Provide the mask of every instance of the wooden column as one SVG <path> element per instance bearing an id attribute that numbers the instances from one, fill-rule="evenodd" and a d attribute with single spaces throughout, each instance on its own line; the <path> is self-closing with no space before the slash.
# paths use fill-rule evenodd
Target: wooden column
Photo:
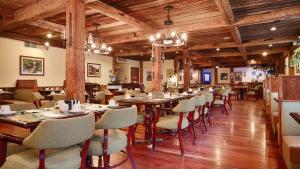
<path id="1" fill-rule="evenodd" d="M 155 59 L 154 60 L 152 68 L 153 77 L 152 82 L 152 91 L 161 91 L 162 84 L 161 83 L 162 68 L 161 53 L 161 48 L 159 47 L 154 47 L 154 51 L 153 55 Z"/>
<path id="2" fill-rule="evenodd" d="M 85 55 L 84 51 L 85 35 L 85 0 L 67 0 L 66 19 L 66 32 L 68 37 L 66 47 L 66 85 L 67 95 L 68 99 L 75 99 L 79 100 L 84 103 L 85 99 Z"/>
<path id="3" fill-rule="evenodd" d="M 178 76 L 179 69 L 178 60 L 178 56 L 175 56 L 174 63 L 174 74 L 177 74 Z"/>
<path id="4" fill-rule="evenodd" d="M 139 64 L 140 74 L 139 72 L 140 78 L 139 77 L 140 83 L 143 83 L 143 73 L 144 75 L 143 71 L 144 73 L 143 65 L 143 61 L 140 61 Z"/>
<path id="5" fill-rule="evenodd" d="M 113 56 L 112 67 L 112 74 L 115 75 L 116 75 L 116 69 L 117 57 L 115 56 Z"/>
<path id="6" fill-rule="evenodd" d="M 190 70 L 191 68 L 188 57 L 189 57 L 189 52 L 188 50 L 184 50 L 183 52 L 183 56 L 184 70 L 184 90 L 188 90 L 190 86 Z"/>

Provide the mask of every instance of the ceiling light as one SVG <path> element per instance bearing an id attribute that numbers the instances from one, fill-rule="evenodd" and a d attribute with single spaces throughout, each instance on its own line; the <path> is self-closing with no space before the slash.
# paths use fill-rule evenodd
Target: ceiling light
<path id="1" fill-rule="evenodd" d="M 267 52 L 263 52 L 262 54 L 263 56 L 267 56 L 269 54 Z"/>
<path id="2" fill-rule="evenodd" d="M 216 48 L 216 51 L 220 51 L 220 48 Z"/>
<path id="3" fill-rule="evenodd" d="M 219 69 L 219 66 L 216 66 L 217 69 Z"/>
<path id="4" fill-rule="evenodd" d="M 170 11 L 174 9 L 174 7 L 169 5 L 163 8 L 167 11 L 167 18 L 164 22 L 165 30 L 162 32 L 156 34 L 149 37 L 150 42 L 152 43 L 152 48 L 153 46 L 166 47 L 177 47 L 182 46 L 187 44 L 187 34 L 185 33 L 179 33 L 174 30 L 171 30 L 171 29 L 173 25 L 173 21 L 170 17 Z"/>
<path id="5" fill-rule="evenodd" d="M 274 45 L 270 44 L 267 46 L 271 47 Z"/>
<path id="6" fill-rule="evenodd" d="M 278 29 L 274 26 L 269 29 L 272 31 L 274 31 Z"/>
<path id="7" fill-rule="evenodd" d="M 51 33 L 47 33 L 46 37 L 49 39 L 52 38 L 52 34 Z"/>
<path id="8" fill-rule="evenodd" d="M 300 36 L 297 37 L 300 39 Z"/>
<path id="9" fill-rule="evenodd" d="M 176 54 L 178 54 L 178 51 L 176 51 Z"/>
<path id="10" fill-rule="evenodd" d="M 232 38 L 228 36 L 227 36 L 222 38 L 224 39 L 222 40 L 228 40 Z"/>
<path id="11" fill-rule="evenodd" d="M 50 43 L 48 41 L 43 44 L 47 47 L 50 46 Z"/>

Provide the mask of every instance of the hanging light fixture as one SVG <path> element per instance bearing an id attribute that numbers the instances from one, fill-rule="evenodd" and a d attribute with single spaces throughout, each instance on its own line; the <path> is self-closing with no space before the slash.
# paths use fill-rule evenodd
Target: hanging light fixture
<path id="1" fill-rule="evenodd" d="M 174 7 L 169 5 L 163 8 L 167 11 L 167 18 L 164 22 L 165 28 L 164 32 L 159 32 L 154 35 L 151 35 L 149 38 L 150 41 L 153 45 L 161 47 L 166 47 L 164 48 L 171 47 L 179 47 L 187 44 L 187 34 L 185 33 L 179 33 L 174 30 L 171 30 L 172 25 L 173 27 L 173 22 L 171 18 L 170 17 L 170 11 L 174 9 Z"/>
<path id="2" fill-rule="evenodd" d="M 88 35 L 85 44 L 85 51 L 88 52 L 92 52 L 96 54 L 102 54 L 106 55 L 112 52 L 112 47 L 109 46 L 104 43 L 101 42 L 100 33 L 98 32 L 98 28 L 99 24 L 94 24 L 96 28 L 96 32 L 93 36 L 93 33 L 88 33 Z"/>

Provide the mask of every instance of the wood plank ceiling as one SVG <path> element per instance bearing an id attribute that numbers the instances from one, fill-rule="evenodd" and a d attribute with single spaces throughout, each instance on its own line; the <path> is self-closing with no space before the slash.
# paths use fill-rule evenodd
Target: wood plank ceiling
<path id="1" fill-rule="evenodd" d="M 164 30 L 163 22 L 166 17 L 166 13 L 163 9 L 164 6 L 171 5 L 176 9 L 170 13 L 174 23 L 174 30 L 188 33 L 188 46 L 185 48 L 190 51 L 190 56 L 194 64 L 207 65 L 219 65 L 240 66 L 245 65 L 247 60 L 256 59 L 267 60 L 260 54 L 266 50 L 270 55 L 266 58 L 272 60 L 278 58 L 292 46 L 291 42 L 297 39 L 300 34 L 300 0 L 183 0 L 86 0 L 86 32 L 95 32 L 94 23 L 100 24 L 100 34 L 104 42 L 113 46 L 115 56 L 138 60 L 149 60 L 151 52 L 151 45 L 148 40 L 149 35 Z M 0 5 L 0 36 L 39 43 L 44 43 L 47 39 L 52 46 L 62 47 L 62 42 L 60 38 L 60 34 L 65 28 L 65 14 L 64 10 L 66 1 L 55 2 L 48 0 L 1 0 Z M 162 50 L 166 53 L 167 58 L 181 57 L 183 48 L 171 48 Z M 53 38 L 49 40 L 45 35 L 49 32 L 53 33 Z M 270 27 L 276 27 L 277 31 L 270 31 Z M 48 5 L 47 9 L 40 6 L 42 5 Z M 220 47 L 220 51 L 215 50 Z M 272 43 L 272 47 L 268 46 Z"/>

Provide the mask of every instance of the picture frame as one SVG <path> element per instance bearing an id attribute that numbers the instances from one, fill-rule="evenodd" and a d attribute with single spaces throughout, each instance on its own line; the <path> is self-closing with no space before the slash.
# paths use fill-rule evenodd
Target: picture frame
<path id="1" fill-rule="evenodd" d="M 43 58 L 38 57 L 26 56 L 20 55 L 19 68 L 20 75 L 31 76 L 44 76 L 45 74 L 45 59 Z"/>
<path id="2" fill-rule="evenodd" d="M 101 77 L 101 64 L 93 63 L 87 63 L 87 77 Z"/>
<path id="3" fill-rule="evenodd" d="M 234 80 L 237 82 L 241 82 L 242 80 L 242 72 L 235 72 L 234 76 Z"/>
<path id="4" fill-rule="evenodd" d="M 146 76 L 146 81 L 152 81 L 153 77 L 152 76 L 152 71 L 146 71 L 146 73 L 145 71 L 146 75 L 145 78 Z"/>
<path id="5" fill-rule="evenodd" d="M 222 80 L 228 80 L 228 74 L 226 73 L 221 73 L 220 78 Z"/>

